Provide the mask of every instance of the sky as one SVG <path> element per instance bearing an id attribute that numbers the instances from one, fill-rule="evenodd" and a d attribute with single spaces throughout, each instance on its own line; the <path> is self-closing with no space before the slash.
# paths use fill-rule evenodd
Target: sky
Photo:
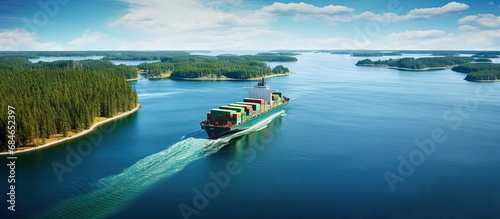
<path id="1" fill-rule="evenodd" d="M 249 0 L 0 0 L 0 51 L 47 50 L 320 50 L 364 49 L 385 50 L 500 50 L 500 0 L 379 0 L 321 0 L 287 1 Z"/>

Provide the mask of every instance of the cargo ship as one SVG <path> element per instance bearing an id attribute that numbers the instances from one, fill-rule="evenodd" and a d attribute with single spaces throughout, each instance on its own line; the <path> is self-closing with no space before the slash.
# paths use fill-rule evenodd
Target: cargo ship
<path id="1" fill-rule="evenodd" d="M 216 108 L 207 113 L 207 120 L 200 122 L 201 128 L 205 130 L 210 139 L 216 139 L 220 137 L 247 129 L 277 113 L 281 112 L 288 103 L 289 99 L 276 89 L 272 89 L 266 85 L 264 77 L 259 83 L 252 87 L 248 87 L 244 88 L 249 94 L 248 98 L 244 98 L 242 102 L 236 102 Z"/>

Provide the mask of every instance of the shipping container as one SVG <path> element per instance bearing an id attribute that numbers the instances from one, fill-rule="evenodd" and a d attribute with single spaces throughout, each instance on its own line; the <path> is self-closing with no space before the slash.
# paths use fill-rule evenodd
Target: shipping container
<path id="1" fill-rule="evenodd" d="M 252 106 L 250 105 L 237 104 L 233 103 L 234 104 L 230 104 L 230 106 L 243 107 L 245 108 L 245 111 L 248 116 L 253 110 Z"/>
<path id="2" fill-rule="evenodd" d="M 252 98 L 244 98 L 243 101 L 244 102 L 256 103 L 260 104 L 264 104 L 265 102 L 265 100 L 264 99 Z"/>
<path id="3" fill-rule="evenodd" d="M 243 107 L 247 109 L 252 110 L 252 106 L 251 105 L 243 104 L 231 103 L 233 104 L 229 104 L 229 106 Z"/>
<path id="4" fill-rule="evenodd" d="M 236 102 L 236 104 L 251 105 L 253 110 L 253 111 L 260 112 L 260 104 L 256 103 L 244 102 Z"/>
<path id="5" fill-rule="evenodd" d="M 212 115 L 219 114 L 217 115 L 232 114 L 236 112 L 237 111 L 233 110 L 219 109 L 212 109 L 211 112 Z"/>
<path id="6" fill-rule="evenodd" d="M 241 113 L 245 112 L 246 107 L 245 109 L 245 107 L 231 106 L 223 106 L 219 107 L 221 109 L 234 110 Z"/>

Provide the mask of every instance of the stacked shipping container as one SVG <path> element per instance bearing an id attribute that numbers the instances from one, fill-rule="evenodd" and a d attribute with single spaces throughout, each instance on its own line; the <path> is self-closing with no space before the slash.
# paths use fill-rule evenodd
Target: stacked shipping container
<path id="1" fill-rule="evenodd" d="M 238 125 L 243 122 L 270 110 L 272 107 L 276 107 L 283 104 L 282 95 L 280 92 L 274 92 L 272 96 L 273 105 L 271 106 L 268 102 L 263 99 L 253 98 L 244 98 L 243 102 L 237 102 L 224 106 L 219 107 L 219 109 L 212 109 L 211 112 L 207 113 L 207 119 L 208 123 L 215 125 L 225 126 L 226 125 L 231 126 Z"/>

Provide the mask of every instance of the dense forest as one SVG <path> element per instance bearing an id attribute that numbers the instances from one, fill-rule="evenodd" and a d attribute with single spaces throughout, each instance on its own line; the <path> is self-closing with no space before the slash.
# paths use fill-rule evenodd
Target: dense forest
<path id="1" fill-rule="evenodd" d="M 296 57 L 285 56 L 274 54 L 259 54 L 255 55 L 244 55 L 240 56 L 234 55 L 205 56 L 197 55 L 179 56 L 165 57 L 158 63 L 142 63 L 136 67 L 147 72 L 146 75 L 151 78 L 159 77 L 162 74 L 170 73 L 170 77 L 174 79 L 179 78 L 220 78 L 245 79 L 262 77 L 274 74 L 288 73 L 289 69 L 281 65 L 272 69 L 264 62 L 279 61 L 297 61 Z"/>
<path id="2" fill-rule="evenodd" d="M 15 139 L 17 145 L 31 145 L 43 143 L 54 134 L 61 134 L 66 137 L 69 132 L 77 132 L 90 127 L 95 121 L 96 117 L 111 117 L 117 113 L 132 110 L 138 103 L 138 97 L 136 92 L 125 79 L 128 71 L 132 72 L 129 67 L 123 66 L 112 67 L 107 61 L 94 60 L 76 61 L 60 61 L 48 63 L 44 62 L 32 63 L 25 59 L 13 57 L 0 57 L 0 94 L 2 98 L 0 106 L 0 151 L 6 150 L 9 138 L 7 133 L 8 117 L 7 110 L 9 105 L 15 108 Z"/>
<path id="3" fill-rule="evenodd" d="M 482 63 L 472 63 L 470 64 L 460 65 L 453 68 L 451 69 L 454 71 L 462 73 L 468 73 L 468 74 L 465 79 L 466 80 L 473 81 L 477 81 L 486 80 L 484 81 L 493 80 L 500 80 L 500 64 Z"/>
<path id="4" fill-rule="evenodd" d="M 361 60 L 356 63 L 357 66 L 377 66 L 399 68 L 408 69 L 421 70 L 431 68 L 441 68 L 463 64 L 469 63 L 475 61 L 475 58 L 465 57 L 431 57 L 429 58 L 417 58 L 419 59 L 411 58 L 392 59 L 381 61 L 382 60 L 374 61 L 369 59 Z"/>
<path id="5" fill-rule="evenodd" d="M 162 74 L 166 74 L 171 72 L 172 71 L 174 67 L 174 63 L 166 62 L 154 62 L 152 63 L 142 63 L 137 66 L 137 68 L 144 71 L 147 78 L 158 78 L 162 76 Z"/>
<path id="6" fill-rule="evenodd" d="M 48 69 L 81 68 L 92 71 L 97 70 L 105 71 L 109 74 L 115 74 L 123 77 L 126 79 L 132 79 L 137 77 L 137 67 L 127 66 L 123 64 L 119 65 L 114 65 L 111 61 L 105 60 L 83 60 L 79 61 L 67 60 L 59 60 L 61 61 L 46 62 L 42 62 L 34 63 L 32 66 L 33 69 Z"/>

